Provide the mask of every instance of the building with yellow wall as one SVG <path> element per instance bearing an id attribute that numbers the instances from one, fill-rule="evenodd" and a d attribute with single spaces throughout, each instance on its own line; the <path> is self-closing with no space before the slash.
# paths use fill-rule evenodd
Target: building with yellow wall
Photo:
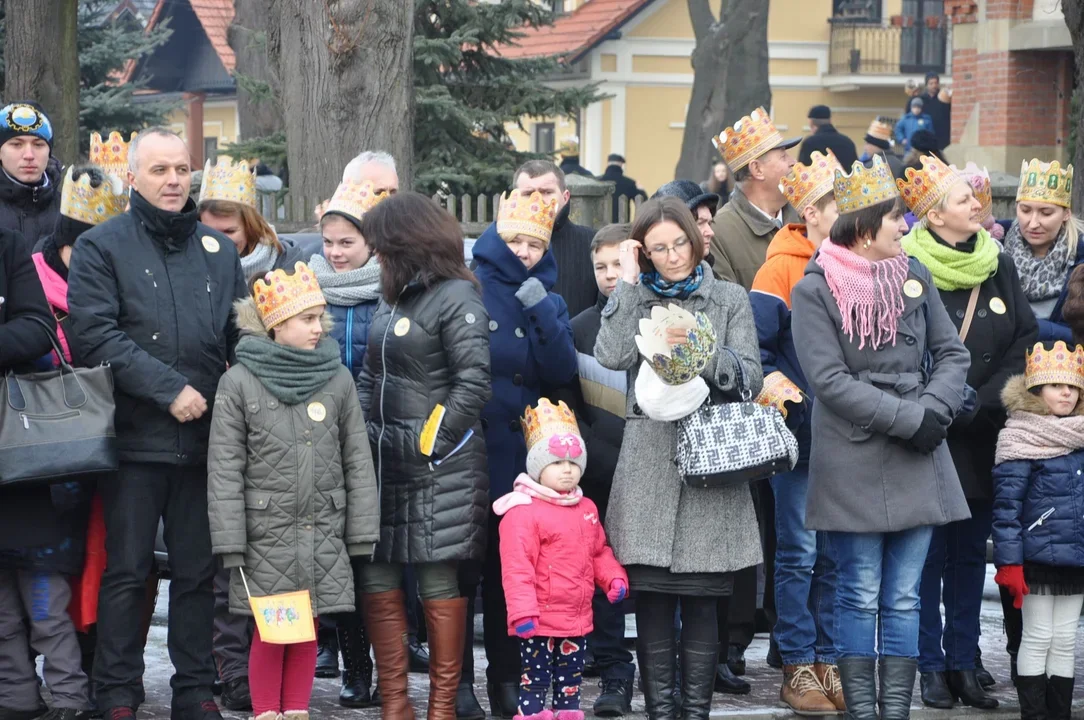
<path id="1" fill-rule="evenodd" d="M 594 173 L 602 173 L 608 153 L 619 153 L 627 159 L 626 172 L 650 192 L 672 178 L 678 160 L 694 72 L 690 60 L 695 43 L 686 0 L 564 0 L 563 13 L 551 27 L 528 31 L 515 47 L 502 52 L 507 56 L 561 55 L 569 68 L 566 83 L 600 82 L 600 92 L 612 97 L 583 109 L 578 124 L 569 118 L 524 118 L 522 130 L 510 126 L 509 133 L 519 150 L 539 152 L 553 151 L 569 138 L 579 136 L 581 163 Z M 943 3 L 920 0 L 771 0 L 768 29 L 772 118 L 786 137 L 809 134 L 807 111 L 816 103 L 831 106 L 835 127 L 859 143 L 872 118 L 879 115 L 901 116 L 907 99 L 903 88 L 908 80 L 922 81 L 926 71 L 941 71 L 943 84 L 951 84 L 948 31 L 941 16 Z M 923 8 L 932 14 L 930 20 L 922 15 Z M 718 16 L 719 2 L 713 1 L 713 9 Z"/>

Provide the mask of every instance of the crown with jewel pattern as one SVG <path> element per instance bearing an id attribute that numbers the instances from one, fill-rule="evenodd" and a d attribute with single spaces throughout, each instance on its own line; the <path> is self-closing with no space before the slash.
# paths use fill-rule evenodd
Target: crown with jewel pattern
<path id="1" fill-rule="evenodd" d="M 809 166 L 797 163 L 781 181 L 780 188 L 786 198 L 800 215 L 808 207 L 812 205 L 833 190 L 834 174 L 837 169 L 842 170 L 842 166 L 829 149 L 825 155 L 813 150 Z"/>
<path id="2" fill-rule="evenodd" d="M 502 195 L 496 221 L 498 235 L 507 242 L 519 235 L 524 235 L 538 239 L 548 245 L 558 213 L 557 198 L 552 198 L 547 202 L 537 190 L 526 198 L 519 194 Z"/>
<path id="3" fill-rule="evenodd" d="M 744 167 L 751 161 L 786 142 L 775 126 L 768 114 L 762 107 L 758 107 L 747 116 L 743 117 L 730 128 L 726 128 L 718 135 L 712 138 L 712 142 L 716 149 L 723 157 L 732 173 Z"/>
<path id="4" fill-rule="evenodd" d="M 892 144 L 894 141 L 894 132 L 895 122 L 892 118 L 880 116 L 872 120 L 866 134 L 871 137 Z"/>
<path id="5" fill-rule="evenodd" d="M 1029 162 L 1022 162 L 1020 181 L 1016 198 L 1016 202 L 1035 202 L 1048 203 L 1067 208 L 1071 208 L 1071 197 L 1074 167 L 1070 164 L 1063 169 L 1058 161 L 1046 163 L 1033 159 Z"/>
<path id="6" fill-rule="evenodd" d="M 104 142 L 99 132 L 91 133 L 90 140 L 89 163 L 98 166 L 103 172 L 116 176 L 127 186 L 128 160 L 130 141 L 126 142 L 120 132 L 112 131 Z M 135 138 L 137 133 L 132 131 L 131 139 Z"/>
<path id="7" fill-rule="evenodd" d="M 561 400 L 555 406 L 546 398 L 541 398 L 536 407 L 526 407 L 521 422 L 528 452 L 526 470 L 533 479 L 538 480 L 542 470 L 549 464 L 567 459 L 576 464 L 583 470 L 586 466 L 586 450 L 574 412 Z"/>
<path id="8" fill-rule="evenodd" d="M 220 157 L 214 166 L 208 158 L 203 174 L 199 197 L 200 202 L 215 201 L 233 202 L 253 208 L 257 208 L 255 181 L 255 176 L 248 162 L 233 163 L 228 157 Z"/>
<path id="9" fill-rule="evenodd" d="M 253 285 L 253 296 L 265 328 L 269 330 L 308 309 L 326 304 L 326 300 L 315 275 L 304 262 L 297 261 L 292 274 L 287 273 L 285 269 L 279 269 L 267 274 L 264 279 L 257 280 Z"/>
<path id="10" fill-rule="evenodd" d="M 664 384 L 673 386 L 682 385 L 693 380 L 702 372 L 716 352 L 717 335 L 709 318 L 702 312 L 692 313 L 671 302 L 668 307 L 654 306 L 649 317 L 640 319 L 635 340 L 638 350 Z M 666 338 L 669 329 L 682 329 L 688 342 L 671 346 Z"/>
<path id="11" fill-rule="evenodd" d="M 1059 340 L 1053 344 L 1052 349 L 1045 349 L 1043 342 L 1038 342 L 1028 351 L 1025 374 L 1026 386 L 1028 390 L 1047 384 L 1067 384 L 1084 390 L 1084 348 L 1077 344 L 1071 351 L 1064 342 Z"/>
<path id="12" fill-rule="evenodd" d="M 343 181 L 338 186 L 334 194 L 324 210 L 324 215 L 331 214 L 343 215 L 356 224 L 360 224 L 363 215 L 391 195 L 387 191 L 376 193 L 372 182 L 355 183 L 350 181 Z"/>
<path id="13" fill-rule="evenodd" d="M 892 172 L 880 154 L 873 156 L 871 166 L 867 169 L 859 160 L 854 163 L 849 174 L 842 169 L 836 169 L 833 186 L 838 212 L 843 214 L 857 211 L 895 198 L 899 195 Z"/>
<path id="14" fill-rule="evenodd" d="M 982 206 L 978 218 L 980 223 L 992 217 L 992 194 L 991 179 L 988 171 L 985 167 L 981 168 L 973 162 L 969 162 L 961 171 L 955 165 L 950 166 L 972 185 L 975 196 L 980 202 Z"/>
<path id="15" fill-rule="evenodd" d="M 897 179 L 896 183 L 905 202 L 917 219 L 923 218 L 945 195 L 952 187 L 965 180 L 955 169 L 934 156 L 924 155 L 920 157 L 921 168 L 906 168 L 904 178 Z"/>
<path id="16" fill-rule="evenodd" d="M 116 176 L 104 175 L 104 181 L 96 188 L 92 186 L 90 173 L 85 173 L 77 180 L 73 180 L 73 167 L 69 166 L 63 181 L 60 211 L 61 215 L 89 225 L 98 225 L 115 216 L 123 213 L 128 203 L 128 198 L 124 191 L 123 183 Z"/>

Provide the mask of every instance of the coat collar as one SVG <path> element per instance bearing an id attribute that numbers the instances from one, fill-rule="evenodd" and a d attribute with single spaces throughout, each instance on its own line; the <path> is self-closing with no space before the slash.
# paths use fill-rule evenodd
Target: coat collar
<path id="1" fill-rule="evenodd" d="M 780 228 L 759 209 L 752 204 L 741 188 L 736 188 L 732 194 L 730 200 L 721 212 L 725 212 L 731 207 L 755 235 L 770 241 Z M 800 219 L 789 203 L 783 206 L 782 213 L 783 224 L 798 223 Z"/>
<path id="2" fill-rule="evenodd" d="M 557 279 L 558 268 L 552 249 L 547 249 L 537 264 L 529 270 L 523 264 L 508 247 L 498 234 L 495 222 L 485 230 L 475 243 L 472 249 L 473 256 L 477 261 L 476 269 L 481 279 L 485 277 L 493 277 L 502 283 L 518 286 L 531 277 L 537 278 L 547 290 L 551 291 Z M 567 217 L 567 203 L 563 211 Z"/>
<path id="3" fill-rule="evenodd" d="M 154 206 L 139 193 L 133 189 L 130 194 L 130 212 L 134 218 L 140 222 L 154 240 L 164 245 L 165 249 L 171 251 L 178 251 L 188 239 L 195 234 L 198 220 L 198 208 L 190 197 L 181 212 L 174 212 L 163 210 Z"/>

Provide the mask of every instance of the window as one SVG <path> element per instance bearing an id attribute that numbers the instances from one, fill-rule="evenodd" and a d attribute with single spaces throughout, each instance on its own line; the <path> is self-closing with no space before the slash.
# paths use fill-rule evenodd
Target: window
<path id="1" fill-rule="evenodd" d="M 552 154 L 555 150 L 555 127 L 553 122 L 546 123 L 536 123 L 534 127 L 534 152 L 540 154 Z"/>
<path id="2" fill-rule="evenodd" d="M 565 10 L 565 0 L 547 0 L 547 3 L 552 11 L 556 15 L 563 14 Z"/>
<path id="3" fill-rule="evenodd" d="M 833 0 L 833 19 L 839 19 L 880 22 L 882 18 L 882 0 Z"/>

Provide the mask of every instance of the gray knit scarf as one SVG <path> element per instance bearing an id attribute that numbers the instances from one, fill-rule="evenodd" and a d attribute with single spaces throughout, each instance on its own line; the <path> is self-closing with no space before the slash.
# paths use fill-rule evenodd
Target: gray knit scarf
<path id="1" fill-rule="evenodd" d="M 1064 288 L 1069 268 L 1074 262 L 1066 237 L 1066 232 L 1063 228 L 1057 239 L 1044 257 L 1036 257 L 1020 230 L 1018 221 L 1014 221 L 1003 241 L 1004 249 L 1016 266 L 1025 295 L 1029 301 L 1036 302 L 1058 297 Z"/>
<path id="2" fill-rule="evenodd" d="M 286 405 L 298 404 L 309 398 L 326 385 L 342 366 L 338 342 L 328 337 L 323 337 L 314 350 L 295 348 L 278 343 L 265 336 L 246 334 L 237 342 L 236 353 L 238 362 L 248 368 L 271 393 Z"/>
<path id="3" fill-rule="evenodd" d="M 372 258 L 363 266 L 354 270 L 337 273 L 323 255 L 317 254 L 310 257 L 309 266 L 314 273 L 329 304 L 350 307 L 369 301 L 378 300 L 381 296 L 381 269 L 376 259 Z"/>
<path id="4" fill-rule="evenodd" d="M 273 267 L 279 256 L 278 252 L 270 245 L 258 243 L 250 253 L 240 258 L 242 269 L 246 282 L 250 283 L 257 277 L 262 277 L 272 271 Z"/>

